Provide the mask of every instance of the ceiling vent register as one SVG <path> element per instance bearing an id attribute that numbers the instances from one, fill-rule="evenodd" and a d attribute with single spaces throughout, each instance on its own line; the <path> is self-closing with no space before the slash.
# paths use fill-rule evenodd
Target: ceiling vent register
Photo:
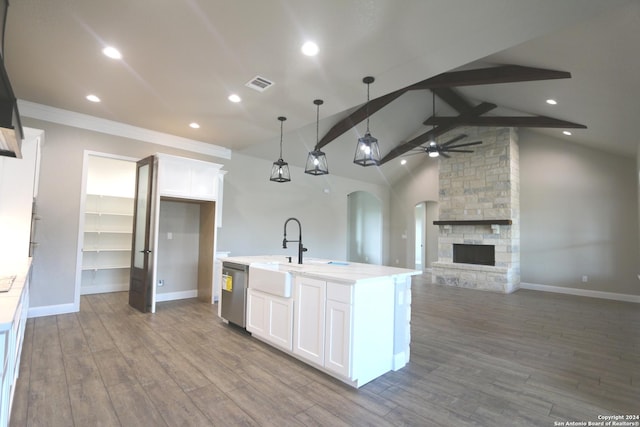
<path id="1" fill-rule="evenodd" d="M 265 78 L 260 76 L 256 76 L 244 85 L 259 92 L 263 92 L 275 84 L 275 83 Z"/>

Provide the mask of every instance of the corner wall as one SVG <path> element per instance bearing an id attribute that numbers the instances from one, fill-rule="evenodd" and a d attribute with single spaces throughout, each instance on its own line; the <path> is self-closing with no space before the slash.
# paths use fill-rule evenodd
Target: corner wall
<path id="1" fill-rule="evenodd" d="M 521 279 L 523 283 L 623 294 L 640 295 L 640 282 L 637 278 L 639 253 L 638 212 L 638 179 L 635 159 L 618 156 L 523 129 L 520 136 L 521 204 Z"/>

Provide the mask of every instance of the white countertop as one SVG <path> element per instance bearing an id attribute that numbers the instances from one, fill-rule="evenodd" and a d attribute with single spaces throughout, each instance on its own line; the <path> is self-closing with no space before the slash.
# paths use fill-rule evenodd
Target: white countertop
<path id="1" fill-rule="evenodd" d="M 26 258 L 18 262 L 6 263 L 0 263 L 0 277 L 9 276 L 16 276 L 9 291 L 0 293 L 0 331 L 4 331 L 11 327 L 18 305 L 20 301 L 31 265 L 31 258 Z"/>
<path id="2" fill-rule="evenodd" d="M 293 257 L 292 263 L 288 263 L 288 257 L 280 255 L 264 255 L 260 256 L 245 256 L 227 257 L 221 260 L 224 262 L 232 262 L 249 266 L 257 264 L 278 264 L 278 268 L 289 272 L 294 275 L 310 277 L 337 282 L 352 284 L 359 282 L 386 277 L 404 276 L 421 274 L 421 271 L 409 269 L 370 264 L 347 262 L 343 261 L 312 258 L 303 258 L 303 264 L 297 264 L 296 257 Z"/>

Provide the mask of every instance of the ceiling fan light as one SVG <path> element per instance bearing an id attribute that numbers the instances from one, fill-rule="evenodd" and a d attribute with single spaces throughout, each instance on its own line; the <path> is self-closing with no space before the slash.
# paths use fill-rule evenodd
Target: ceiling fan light
<path id="1" fill-rule="evenodd" d="M 367 132 L 364 136 L 358 139 L 354 159 L 354 163 L 363 166 L 380 165 L 380 153 L 377 139 Z"/>
<path id="2" fill-rule="evenodd" d="M 437 151 L 429 151 L 428 153 L 429 157 L 436 158 L 434 157 L 439 157 L 439 152 Z"/>

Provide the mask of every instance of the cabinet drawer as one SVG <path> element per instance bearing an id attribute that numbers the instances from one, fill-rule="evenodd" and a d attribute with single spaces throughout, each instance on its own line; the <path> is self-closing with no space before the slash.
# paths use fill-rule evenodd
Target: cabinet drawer
<path id="1" fill-rule="evenodd" d="M 327 285 L 327 299 L 348 304 L 352 304 L 352 295 L 353 287 L 354 286 L 328 282 Z"/>

